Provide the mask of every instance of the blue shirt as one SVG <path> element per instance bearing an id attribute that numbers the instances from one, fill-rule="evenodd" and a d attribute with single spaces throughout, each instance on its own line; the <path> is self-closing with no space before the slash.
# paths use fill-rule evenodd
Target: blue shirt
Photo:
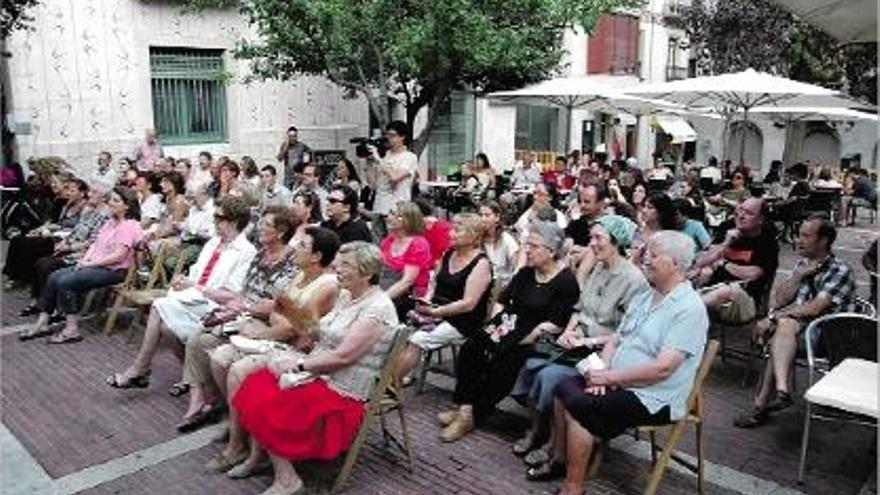
<path id="1" fill-rule="evenodd" d="M 698 294 L 688 281 L 682 282 L 658 304 L 652 307 L 652 300 L 656 290 L 643 291 L 634 297 L 618 329 L 620 341 L 611 361 L 610 369 L 623 369 L 648 364 L 655 360 L 663 348 L 681 351 L 686 358 L 669 377 L 652 385 L 627 387 L 653 415 L 665 406 L 670 406 L 670 418 L 674 421 L 686 416 L 686 402 L 705 348 L 709 323 L 706 308 Z"/>
<path id="2" fill-rule="evenodd" d="M 707 248 L 711 243 L 711 238 L 708 232 L 702 223 L 696 220 L 688 218 L 685 221 L 680 231 L 692 238 L 695 244 L 695 253 Z"/>

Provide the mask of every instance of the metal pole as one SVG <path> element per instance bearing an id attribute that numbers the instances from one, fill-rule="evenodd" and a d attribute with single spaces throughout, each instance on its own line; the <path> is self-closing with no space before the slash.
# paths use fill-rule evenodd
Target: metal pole
<path id="1" fill-rule="evenodd" d="M 746 135 L 748 128 L 748 107 L 744 107 L 743 113 L 743 117 L 741 133 L 740 146 L 740 166 L 745 166 L 745 147 Z M 760 164 L 757 165 L 760 166 Z"/>

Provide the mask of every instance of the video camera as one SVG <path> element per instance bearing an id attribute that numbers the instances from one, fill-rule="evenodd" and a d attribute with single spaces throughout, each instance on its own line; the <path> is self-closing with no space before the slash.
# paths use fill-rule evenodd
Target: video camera
<path id="1" fill-rule="evenodd" d="M 384 157 L 390 146 L 388 139 L 384 137 L 372 138 L 360 137 L 350 139 L 350 144 L 356 144 L 355 152 L 357 157 L 362 158 L 368 158 L 370 154 L 368 146 L 375 146 L 380 157 Z"/>

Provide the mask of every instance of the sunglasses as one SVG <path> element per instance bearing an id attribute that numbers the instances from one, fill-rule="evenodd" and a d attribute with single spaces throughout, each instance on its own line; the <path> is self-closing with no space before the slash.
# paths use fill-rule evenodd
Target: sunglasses
<path id="1" fill-rule="evenodd" d="M 215 213 L 214 216 L 215 221 L 230 221 L 231 219 L 230 217 L 226 215 L 220 214 Z"/>
<path id="2" fill-rule="evenodd" d="M 343 199 L 328 197 L 327 200 L 328 203 L 338 204 L 342 204 L 345 203 L 345 200 Z"/>

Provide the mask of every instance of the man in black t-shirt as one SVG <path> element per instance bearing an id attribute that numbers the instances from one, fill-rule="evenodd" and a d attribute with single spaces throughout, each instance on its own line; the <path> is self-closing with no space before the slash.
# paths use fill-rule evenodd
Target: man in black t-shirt
<path id="1" fill-rule="evenodd" d="M 580 217 L 570 222 L 565 229 L 566 245 L 566 250 L 570 253 L 572 262 L 575 267 L 579 264 L 590 241 L 590 229 L 595 221 L 604 214 L 608 201 L 608 193 L 603 185 L 595 183 L 589 183 L 578 186 L 578 195 L 580 210 Z"/>
<path id="2" fill-rule="evenodd" d="M 358 196 L 349 186 L 339 185 L 332 188 L 327 197 L 327 212 L 329 219 L 321 223 L 321 226 L 333 231 L 338 235 L 341 244 L 356 241 L 372 242 L 370 231 L 366 224 L 356 213 L 358 205 Z"/>
<path id="3" fill-rule="evenodd" d="M 698 260 L 690 274 L 690 278 L 697 279 L 704 288 L 702 296 L 707 308 L 714 310 L 723 321 L 738 323 L 747 322 L 756 316 L 757 306 L 766 298 L 778 265 L 779 250 L 772 225 L 768 217 L 769 209 L 767 203 L 759 198 L 749 198 L 737 207 L 734 218 L 734 228 L 729 229 L 723 242 L 709 248 Z"/>

